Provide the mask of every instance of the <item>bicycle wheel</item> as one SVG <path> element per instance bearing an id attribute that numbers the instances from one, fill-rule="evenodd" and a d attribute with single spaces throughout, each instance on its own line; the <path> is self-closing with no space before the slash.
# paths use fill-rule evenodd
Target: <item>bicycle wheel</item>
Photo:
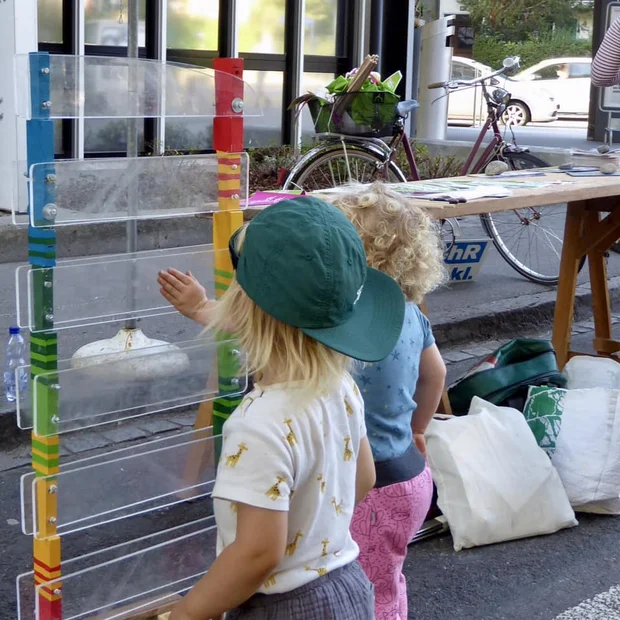
<path id="1" fill-rule="evenodd" d="M 389 182 L 405 182 L 406 178 L 402 171 L 392 162 L 386 163 L 386 159 L 372 150 L 359 146 L 349 146 L 343 147 L 339 145 L 334 147 L 320 148 L 307 154 L 295 167 L 290 173 L 283 186 L 283 190 L 302 189 L 308 192 L 332 188 L 352 183 L 362 183 L 367 184 L 379 180 Z"/>
<path id="2" fill-rule="evenodd" d="M 525 277 L 535 282 L 545 284 L 554 284 L 558 282 L 567 204 L 542 206 L 481 215 L 482 224 L 500 254 L 512 268 Z M 505 152 L 502 157 L 512 170 L 524 170 L 550 166 L 547 162 L 528 153 L 519 153 Z M 581 261 L 580 270 L 583 266 L 585 259 Z"/>

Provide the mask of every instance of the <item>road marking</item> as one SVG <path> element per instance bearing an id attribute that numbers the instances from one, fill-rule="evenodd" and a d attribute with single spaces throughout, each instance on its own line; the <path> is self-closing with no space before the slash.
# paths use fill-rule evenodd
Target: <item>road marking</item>
<path id="1" fill-rule="evenodd" d="M 586 600 L 579 605 L 564 612 L 553 620 L 620 620 L 620 585 L 614 586 L 607 591 L 597 595 L 591 599 Z"/>

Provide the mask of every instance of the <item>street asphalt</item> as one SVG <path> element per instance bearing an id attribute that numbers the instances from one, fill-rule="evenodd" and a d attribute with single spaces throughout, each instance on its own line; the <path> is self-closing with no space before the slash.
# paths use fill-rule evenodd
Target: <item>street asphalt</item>
<path id="1" fill-rule="evenodd" d="M 454 552 L 449 534 L 411 544 L 405 567 L 410 608 L 408 618 L 418 620 L 549 620 L 620 583 L 620 518 L 581 515 L 580 526 L 553 535 Z M 5 445 L 4 457 L 0 463 L 0 545 L 5 560 L 0 567 L 0 619 L 7 620 L 16 618 L 15 576 L 31 569 L 32 539 L 20 532 L 19 478 L 30 470 L 23 457 L 27 452 L 28 437 L 24 435 Z M 201 500 L 69 535 L 63 538 L 63 558 L 67 560 L 85 553 L 106 548 L 209 515 L 212 508 L 207 500 Z M 161 563 L 142 562 L 122 571 L 111 570 L 109 581 L 89 583 L 88 595 L 100 600 L 113 595 L 116 590 L 140 579 L 148 581 L 149 572 L 165 570 L 174 575 L 174 567 L 183 562 L 196 561 L 196 556 L 189 552 L 190 557 L 167 554 Z M 471 351 L 460 351 L 467 359 L 455 363 L 456 351 L 444 351 L 448 360 L 449 380 L 456 378 L 478 360 Z M 192 414 L 160 417 L 150 422 L 170 423 L 179 432 L 191 422 Z M 582 324 L 573 340 L 576 349 L 588 352 L 593 334 Z M 564 617 L 571 620 L 612 620 L 616 615 L 590 615 L 578 609 Z M 76 455 L 82 459 L 111 449 L 100 442 L 98 450 L 86 450 Z M 109 480 L 93 481 L 96 493 L 109 487 Z M 116 435 L 117 440 L 138 437 L 126 430 Z M 68 606 L 71 591 L 68 580 L 64 589 Z M 7 449 L 15 455 L 15 459 L 7 458 Z M 485 343 L 489 350 L 497 343 Z M 123 447 L 132 443 L 121 443 L 114 447 Z M 202 552 L 210 557 L 212 549 Z M 65 462 L 76 456 L 64 456 Z M 143 427 L 145 421 L 135 423 Z M 32 619 L 25 613 L 22 618 Z"/>

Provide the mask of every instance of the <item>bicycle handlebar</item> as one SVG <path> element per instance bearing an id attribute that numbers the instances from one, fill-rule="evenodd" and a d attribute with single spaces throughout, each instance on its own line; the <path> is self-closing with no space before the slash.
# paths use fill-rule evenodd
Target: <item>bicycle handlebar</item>
<path id="1" fill-rule="evenodd" d="M 505 73 L 519 68 L 520 62 L 520 57 L 512 57 L 505 59 L 503 67 L 496 71 L 472 80 L 450 80 L 446 82 L 437 82 L 429 84 L 427 88 L 432 89 L 444 88 L 447 90 L 454 90 L 461 87 L 470 87 L 482 83 Z M 511 60 L 511 64 L 507 63 Z"/>

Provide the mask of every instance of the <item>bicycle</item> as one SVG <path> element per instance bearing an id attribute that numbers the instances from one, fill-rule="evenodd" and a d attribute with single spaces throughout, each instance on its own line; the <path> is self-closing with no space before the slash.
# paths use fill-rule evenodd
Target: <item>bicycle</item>
<path id="1" fill-rule="evenodd" d="M 395 103 L 385 93 L 357 92 L 335 96 L 349 98 L 339 106 L 346 113 L 335 115 L 332 106 L 321 106 L 318 101 L 310 100 L 309 105 L 321 143 L 305 154 L 289 172 L 282 186 L 283 190 L 300 189 L 310 192 L 353 183 L 370 183 L 379 180 L 391 183 L 406 182 L 407 177 L 393 159 L 402 145 L 410 171 L 410 180 L 421 180 L 411 143 L 405 129 L 405 120 L 419 104 L 414 99 Z M 542 215 L 539 209 L 531 208 L 481 215 L 480 219 L 484 230 L 507 263 L 520 274 L 536 283 L 555 284 L 558 279 L 566 205 L 544 207 L 546 227 L 541 224 Z M 499 85 L 498 76 L 510 76 L 519 70 L 519 58 L 505 58 L 502 68 L 490 74 L 471 80 L 456 80 L 428 85 L 432 89 L 444 89 L 446 93 L 480 85 L 487 105 L 487 119 L 461 171 L 462 176 L 481 173 L 492 160 L 505 161 L 513 171 L 549 167 L 547 162 L 529 153 L 528 149 L 517 146 L 512 128 L 513 143 L 506 143 L 498 125 L 511 99 L 510 93 Z M 518 251 L 525 250 L 528 257 L 533 248 L 538 249 L 538 232 L 542 235 L 546 253 L 542 260 L 521 258 Z M 458 222 L 445 219 L 442 223 L 442 237 L 449 226 L 448 236 L 453 240 L 460 234 Z M 476 160 L 488 131 L 492 131 L 491 142 Z"/>

